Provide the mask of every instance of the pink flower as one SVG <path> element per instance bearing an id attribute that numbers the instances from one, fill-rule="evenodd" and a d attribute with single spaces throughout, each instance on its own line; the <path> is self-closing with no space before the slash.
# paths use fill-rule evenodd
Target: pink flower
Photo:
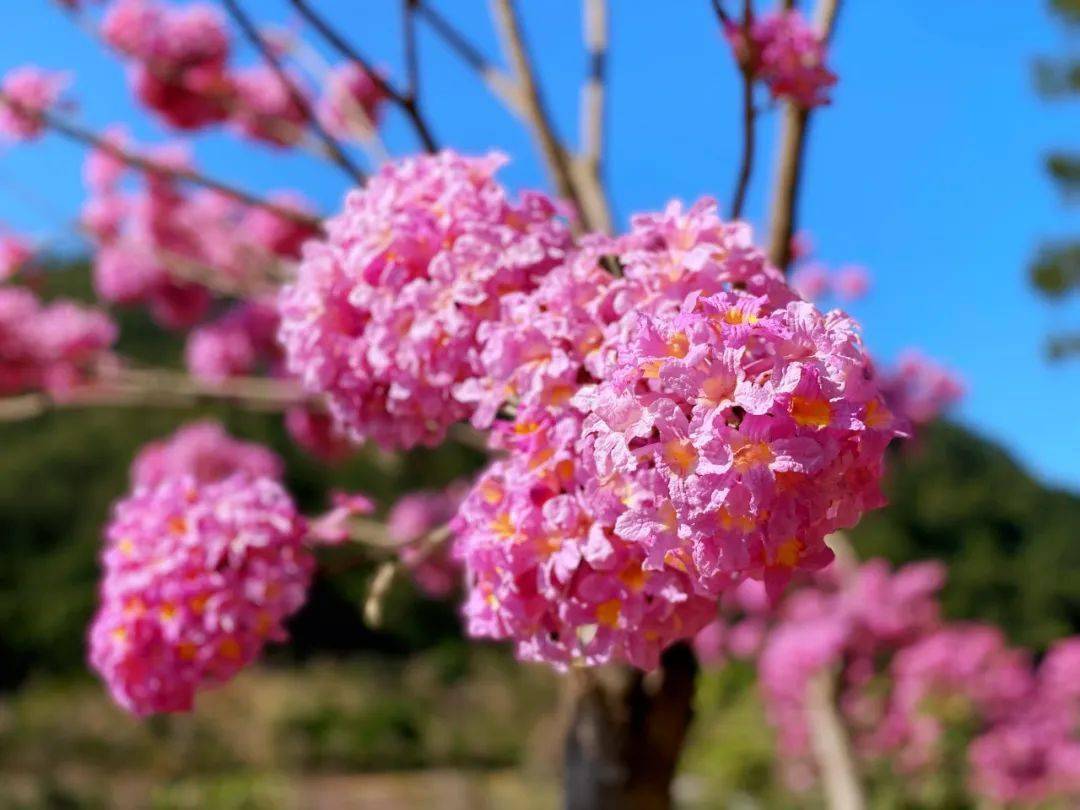
<path id="1" fill-rule="evenodd" d="M 355 452 L 355 448 L 345 435 L 341 433 L 331 416 L 324 411 L 302 405 L 289 408 L 285 416 L 285 427 L 290 437 L 296 445 L 313 457 L 325 463 L 332 464 L 343 461 Z"/>
<path id="2" fill-rule="evenodd" d="M 240 473 L 210 484 L 188 476 L 169 478 L 154 487 L 141 486 L 117 504 L 106 532 L 100 607 L 90 630 L 90 664 L 101 674 L 117 703 L 137 715 L 191 710 L 196 691 L 227 681 L 258 656 L 266 642 L 286 638 L 284 623 L 303 604 L 315 562 L 304 544 L 305 525 L 288 495 L 276 481 Z"/>
<path id="3" fill-rule="evenodd" d="M 881 386 L 890 408 L 899 416 L 917 426 L 931 422 L 962 397 L 964 390 L 961 380 L 952 372 L 914 350 L 908 350 L 902 354 L 895 368 L 882 374 Z"/>
<path id="4" fill-rule="evenodd" d="M 326 223 L 327 239 L 307 243 L 296 282 L 285 288 L 280 300 L 283 342 L 289 367 L 311 392 L 326 394 L 336 422 L 357 442 L 370 438 L 386 448 L 438 444 L 450 424 L 468 417 L 472 409 L 453 396 L 454 387 L 477 374 L 477 334 L 481 325 L 498 317 L 500 296 L 528 288 L 561 260 L 569 242 L 568 230 L 547 197 L 529 193 L 513 202 L 492 177 L 502 162 L 501 157 L 464 158 L 449 151 L 390 164 L 346 199 L 344 212 Z"/>
<path id="5" fill-rule="evenodd" d="M 30 244 L 21 237 L 10 235 L 0 235 L 0 282 L 4 282 L 16 275 L 34 257 L 34 251 Z"/>
<path id="6" fill-rule="evenodd" d="M 323 96 L 320 100 L 318 108 L 319 119 L 328 131 L 340 138 L 367 137 L 378 124 L 385 94 L 376 81 L 358 63 L 348 62 L 334 69 L 327 78 Z"/>
<path id="7" fill-rule="evenodd" d="M 800 265 L 791 275 L 791 286 L 801 297 L 808 301 L 820 300 L 829 292 L 832 283 L 826 267 L 822 264 L 817 262 Z"/>
<path id="8" fill-rule="evenodd" d="M 28 289 L 0 286 L 0 396 L 41 389 L 56 397 L 64 397 L 72 388 L 88 384 L 108 374 L 114 362 L 108 348 L 115 342 L 117 331 L 115 324 L 102 312 L 63 300 L 44 305 Z"/>
<path id="9" fill-rule="evenodd" d="M 66 74 L 46 71 L 34 66 L 23 66 L 9 71 L 0 82 L 0 135 L 14 141 L 25 141 L 37 138 L 44 131 L 45 123 L 41 116 L 55 107 L 70 80 Z"/>
<path id="10" fill-rule="evenodd" d="M 211 383 L 219 383 L 231 377 L 253 374 L 257 369 L 275 370 L 279 360 L 279 352 L 275 338 L 278 322 L 276 310 L 271 305 L 252 300 L 237 304 L 216 321 L 198 327 L 189 334 L 185 351 L 186 365 L 193 376 Z"/>
<path id="11" fill-rule="evenodd" d="M 750 27 L 748 39 L 742 26 L 733 23 L 726 26 L 725 33 L 735 53 L 737 61 L 766 83 L 774 97 L 783 97 L 802 107 L 809 108 L 829 103 L 828 91 L 837 81 L 836 77 L 825 65 L 826 45 L 820 34 L 809 25 L 797 10 L 771 12 L 753 20 Z"/>
<path id="12" fill-rule="evenodd" d="M 179 429 L 169 438 L 148 444 L 140 452 L 132 463 L 130 478 L 134 487 L 153 488 L 168 480 L 190 477 L 201 484 L 216 482 L 240 473 L 253 478 L 280 479 L 283 474 L 283 463 L 277 455 L 261 445 L 236 440 L 229 436 L 220 424 L 212 421 L 202 421 L 189 424 Z"/>
<path id="13" fill-rule="evenodd" d="M 848 301 L 858 300 L 866 295 L 870 287 L 870 278 L 867 270 L 863 267 L 855 265 L 850 265 L 840 268 L 837 272 L 833 283 L 837 293 L 841 299 Z"/>
<path id="14" fill-rule="evenodd" d="M 330 511 L 311 521 L 309 528 L 309 539 L 323 545 L 338 545 L 350 539 L 350 522 L 354 518 L 372 513 L 375 508 L 374 502 L 367 496 L 361 493 L 349 493 L 341 491 L 334 491 L 331 496 L 333 506 Z"/>
<path id="15" fill-rule="evenodd" d="M 285 85 L 269 66 L 257 66 L 233 74 L 232 80 L 236 93 L 235 106 L 232 112 L 231 119 L 238 131 L 249 137 L 278 146 L 291 146 L 302 140 L 307 122 L 307 116 L 303 108 L 298 105 Z M 303 87 L 298 77 L 293 77 L 293 87 Z"/>
<path id="16" fill-rule="evenodd" d="M 407 494 L 398 499 L 387 517 L 387 534 L 400 545 L 399 556 L 422 592 L 433 598 L 442 598 L 449 595 L 462 578 L 461 566 L 450 554 L 449 543 L 444 542 L 434 546 L 419 543 L 431 533 L 450 522 L 466 493 L 466 488 L 458 484 L 453 484 L 443 491 L 417 492 Z"/>

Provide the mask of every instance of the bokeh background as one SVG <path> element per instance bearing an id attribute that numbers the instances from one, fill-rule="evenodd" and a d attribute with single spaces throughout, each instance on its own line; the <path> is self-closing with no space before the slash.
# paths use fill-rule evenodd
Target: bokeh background
<path id="1" fill-rule="evenodd" d="M 886 507 L 851 533 L 858 554 L 901 561 L 940 556 L 949 564 L 948 615 L 999 622 L 1015 642 L 1039 647 L 1080 627 L 1080 360 L 1051 352 L 1080 327 L 1075 249 L 1047 263 L 1045 249 L 1076 237 L 1076 171 L 1047 172 L 1047 157 L 1075 149 L 1080 115 L 1040 65 L 1076 57 L 1080 29 L 1071 3 L 877 0 L 845 4 L 831 60 L 840 78 L 834 104 L 814 119 L 800 219 L 823 261 L 867 265 L 874 288 L 849 308 L 863 323 L 867 343 L 885 362 L 913 345 L 961 374 L 968 392 L 953 413 L 894 455 Z M 138 447 L 192 418 L 191 412 L 94 410 L 60 413 L 0 427 L 0 807 L 130 807 L 419 806 L 551 807 L 555 801 L 560 709 L 557 679 L 544 669 L 517 665 L 506 649 L 463 641 L 453 605 L 428 601 L 401 579 L 392 590 L 383 629 L 365 628 L 360 608 L 372 570 L 329 565 L 292 628 L 293 642 L 230 686 L 202 700 L 195 715 L 137 723 L 113 707 L 84 667 L 84 633 L 93 608 L 99 535 L 111 501 L 126 489 L 127 466 Z M 737 75 L 706 0 L 672 3 L 618 0 L 613 5 L 610 182 L 619 217 L 705 194 L 727 197 L 739 149 Z M 780 788 L 751 671 L 735 666 L 706 674 L 698 693 L 699 718 L 676 789 L 686 807 L 802 806 Z M 90 298 L 87 268 L 71 227 L 82 201 L 79 150 L 51 138 L 0 152 L 0 224 L 35 237 L 50 256 L 45 292 Z M 73 71 L 81 118 L 97 127 L 124 120 L 141 142 L 167 136 L 129 100 L 122 66 L 50 3 L 0 6 L 0 72 L 27 62 Z M 274 417 L 207 409 L 240 437 L 267 442 L 287 458 L 289 487 L 308 511 L 319 510 L 330 487 L 368 490 L 385 509 L 404 491 L 442 486 L 477 469 L 482 458 L 463 446 L 390 457 L 366 449 L 339 467 L 320 465 L 292 448 Z M 442 141 L 467 152 L 501 149 L 513 158 L 502 179 L 515 188 L 544 185 L 527 137 L 429 31 L 421 37 L 424 100 Z M 200 167 L 254 189 L 296 187 L 331 212 L 345 190 L 336 174 L 317 162 L 210 134 L 195 145 Z M 584 69 L 577 0 L 521 4 L 557 122 L 565 134 L 575 130 L 578 85 Z M 316 5 L 392 74 L 402 62 L 397 2 L 326 0 Z M 182 344 L 137 314 L 123 313 L 121 352 L 160 365 L 178 365 Z M 494 59 L 499 51 L 483 3 L 436 2 Z M 749 200 L 748 218 L 760 224 L 767 198 L 773 114 L 764 116 L 761 160 Z M 295 27 L 284 3 L 258 0 L 247 5 L 259 19 Z M 391 115 L 385 138 L 400 153 L 413 148 L 403 120 Z"/>

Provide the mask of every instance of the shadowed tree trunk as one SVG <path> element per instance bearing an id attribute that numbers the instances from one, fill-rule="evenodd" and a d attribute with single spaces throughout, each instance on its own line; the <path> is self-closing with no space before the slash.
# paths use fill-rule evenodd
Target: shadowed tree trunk
<path id="1" fill-rule="evenodd" d="M 644 673 L 628 668 L 612 668 L 584 674 L 575 694 L 565 745 L 564 784 L 566 810 L 664 810 L 671 807 L 671 784 L 693 714 L 692 704 L 698 665 L 690 646 L 681 643 L 666 651 L 656 672 Z"/>

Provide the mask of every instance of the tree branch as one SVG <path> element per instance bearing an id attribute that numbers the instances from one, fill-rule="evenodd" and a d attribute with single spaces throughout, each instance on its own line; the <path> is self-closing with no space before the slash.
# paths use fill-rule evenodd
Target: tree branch
<path id="1" fill-rule="evenodd" d="M 575 166 L 583 204 L 594 227 L 605 232 L 611 232 L 613 219 L 602 179 L 606 108 L 605 86 L 609 33 L 607 0 L 583 0 L 584 38 L 589 60 L 589 71 L 581 90 L 581 110 L 580 155 Z"/>
<path id="2" fill-rule="evenodd" d="M 789 102 L 784 105 L 784 114 L 770 214 L 769 259 L 779 269 L 786 271 L 791 262 L 791 240 L 795 231 L 797 211 L 806 141 L 811 115 L 810 111 Z M 816 23 L 825 41 L 829 40 L 835 25 L 840 0 L 819 0 L 816 16 Z"/>
<path id="3" fill-rule="evenodd" d="M 816 675 L 809 683 L 807 693 L 807 721 L 810 729 L 811 743 L 823 783 L 827 807 L 831 810 L 865 810 L 866 804 L 857 775 L 847 736 L 836 706 L 835 695 L 835 673 L 829 668 Z"/>
<path id="4" fill-rule="evenodd" d="M 239 377 L 212 384 L 201 381 L 179 372 L 167 370 L 144 371 L 125 369 L 117 378 L 72 391 L 61 400 L 42 393 L 33 393 L 0 398 L 0 423 L 30 419 L 51 411 L 101 407 L 124 407 L 189 408 L 203 402 L 227 401 L 249 410 L 278 412 L 292 406 L 308 402 L 309 398 L 294 384 L 289 381 L 250 377 Z"/>
<path id="5" fill-rule="evenodd" d="M 438 151 L 438 146 L 424 117 L 418 106 L 415 96 L 409 93 L 398 90 L 378 73 L 367 59 L 363 56 L 319 14 L 315 12 L 305 0 L 289 0 L 292 6 L 341 56 L 360 65 L 384 94 L 406 114 L 426 150 L 431 153 Z"/>
<path id="6" fill-rule="evenodd" d="M 754 77 L 751 65 L 745 59 L 740 65 L 742 83 L 742 153 L 740 167 L 730 209 L 730 219 L 737 219 L 741 217 L 750 180 L 752 175 L 755 152 L 756 129 L 756 112 L 753 99 Z M 750 30 L 753 19 L 753 0 L 744 0 L 742 25 L 745 41 L 749 42 Z M 720 18 L 721 27 L 724 23 L 724 18 L 718 2 L 715 7 Z"/>
<path id="7" fill-rule="evenodd" d="M 123 162 L 142 171 L 192 183 L 212 189 L 250 206 L 263 208 L 281 217 L 311 228 L 321 229 L 321 220 L 291 208 L 261 198 L 253 194 L 192 170 L 168 165 L 140 155 L 116 145 L 100 135 L 59 117 L 48 111 L 31 110 L 14 101 L 0 92 L 0 102 L 13 108 L 19 114 L 38 119 L 48 128 L 71 140 L 102 151 Z"/>
<path id="8" fill-rule="evenodd" d="M 417 0 L 416 10 L 418 15 L 424 18 L 435 32 L 452 51 L 476 73 L 496 98 L 500 100 L 513 114 L 521 118 L 525 118 L 525 113 L 518 89 L 513 80 L 485 57 L 480 52 L 472 43 L 442 15 L 422 0 Z"/>
<path id="9" fill-rule="evenodd" d="M 540 91 L 525 42 L 514 0 L 492 0 L 492 10 L 498 26 L 504 52 L 511 65 L 521 94 L 524 113 L 552 179 L 557 193 L 569 201 L 578 213 L 582 225 L 587 229 L 597 227 L 582 202 L 575 181 L 570 158 L 556 135 Z"/>
<path id="10" fill-rule="evenodd" d="M 243 9 L 238 0 L 223 0 L 224 5 L 247 39 L 257 50 L 274 73 L 291 100 L 303 114 L 309 125 L 326 149 L 327 156 L 357 184 L 362 185 L 366 180 L 366 173 L 359 168 L 345 152 L 338 141 L 321 124 L 308 98 L 288 75 L 276 53 L 264 40 L 252 20 Z"/>

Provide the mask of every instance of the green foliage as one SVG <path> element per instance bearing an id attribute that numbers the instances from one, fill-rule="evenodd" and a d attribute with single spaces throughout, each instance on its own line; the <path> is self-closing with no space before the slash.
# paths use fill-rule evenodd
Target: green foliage
<path id="1" fill-rule="evenodd" d="M 1071 242 L 1064 244 L 1052 245 L 1043 247 L 1031 269 L 1031 278 L 1036 287 L 1047 296 L 1054 298 L 1064 297 L 1080 285 L 1080 242 Z"/>
<path id="2" fill-rule="evenodd" d="M 1047 170 L 1067 199 L 1074 200 L 1078 191 L 1080 191 L 1080 155 L 1073 152 L 1056 152 L 1049 155 L 1046 160 Z"/>

